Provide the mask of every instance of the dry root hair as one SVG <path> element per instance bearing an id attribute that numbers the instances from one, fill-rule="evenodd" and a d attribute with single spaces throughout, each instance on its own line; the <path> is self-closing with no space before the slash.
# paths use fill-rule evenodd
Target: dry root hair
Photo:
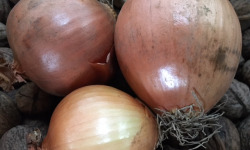
<path id="1" fill-rule="evenodd" d="M 160 146 L 163 150 L 162 142 L 167 139 L 171 136 L 175 138 L 179 143 L 180 146 L 186 146 L 191 147 L 190 150 L 193 150 L 202 147 L 206 148 L 204 144 L 208 142 L 211 137 L 215 134 L 218 133 L 220 128 L 222 127 L 218 122 L 219 117 L 223 115 L 222 113 L 218 114 L 217 111 L 209 115 L 204 112 L 204 110 L 203 106 L 195 93 L 196 92 L 192 92 L 193 96 L 197 102 L 198 106 L 193 104 L 194 105 L 187 106 L 183 108 L 178 109 L 173 112 L 169 112 L 164 110 L 156 109 L 162 113 L 157 115 L 157 120 L 159 128 L 159 139 L 158 146 Z M 208 130 L 213 132 L 205 132 L 208 131 Z"/>

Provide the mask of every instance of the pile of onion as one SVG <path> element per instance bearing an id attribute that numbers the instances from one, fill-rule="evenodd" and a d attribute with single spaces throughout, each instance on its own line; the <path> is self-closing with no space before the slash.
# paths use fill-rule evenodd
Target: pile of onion
<path id="1" fill-rule="evenodd" d="M 239 21 L 233 8 L 228 0 L 127 0 L 123 6 L 118 16 L 115 31 L 115 43 L 117 59 L 122 72 L 129 84 L 138 96 L 160 115 L 160 124 L 168 134 L 175 135 L 182 145 L 188 145 L 193 144 L 197 134 L 201 134 L 204 128 L 211 127 L 205 123 L 215 120 L 216 116 L 212 116 L 209 120 L 206 114 L 219 100 L 223 96 L 230 85 L 235 75 L 238 66 L 241 53 L 242 38 Z M 173 132 L 169 133 L 170 129 L 181 120 L 182 122 L 175 127 L 181 126 L 181 128 L 173 128 Z M 188 125 L 189 130 L 182 130 L 188 127 L 180 125 Z M 205 141 L 199 141 L 198 145 Z M 186 135 L 178 135 L 182 133 Z"/>
<path id="2" fill-rule="evenodd" d="M 14 59 L 13 68 L 16 75 L 21 79 L 19 75 L 34 82 L 43 90 L 54 95 L 61 96 L 66 95 L 75 89 L 86 85 L 95 84 L 102 84 L 108 82 L 114 71 L 113 67 L 114 43 L 114 29 L 116 17 L 112 10 L 108 5 L 101 3 L 96 0 L 22 0 L 16 4 L 10 13 L 7 22 L 7 35 L 10 46 L 14 54 Z"/>
<path id="3" fill-rule="evenodd" d="M 80 150 L 123 150 L 153 150 L 157 144 L 158 138 L 158 130 L 156 120 L 149 109 L 136 99 L 122 91 L 112 87 L 103 85 L 91 85 L 80 88 L 74 91 L 65 97 L 57 106 L 51 118 L 47 136 L 45 138 L 42 143 L 41 150 L 71 150 L 75 149 Z"/>

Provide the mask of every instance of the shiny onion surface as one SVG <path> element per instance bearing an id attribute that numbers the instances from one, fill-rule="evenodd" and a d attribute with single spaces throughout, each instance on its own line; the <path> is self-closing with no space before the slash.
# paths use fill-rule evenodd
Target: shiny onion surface
<path id="1" fill-rule="evenodd" d="M 158 140 L 158 130 L 156 121 L 154 117 L 147 107 L 131 96 L 113 87 L 101 85 L 92 85 L 83 87 L 74 91 L 65 97 L 58 105 L 52 115 L 47 135 L 42 144 L 42 150 L 153 150 L 155 147 Z"/>
<path id="2" fill-rule="evenodd" d="M 115 32 L 115 45 L 117 58 L 121 69 L 126 79 L 137 95 L 151 107 L 170 111 L 190 105 L 194 104 L 198 106 L 198 100 L 204 108 L 205 112 L 211 109 L 224 94 L 229 87 L 236 72 L 241 53 L 242 39 L 240 25 L 235 12 L 228 0 L 131 0 L 127 0 L 122 8 L 118 17 Z"/>
<path id="3" fill-rule="evenodd" d="M 7 22 L 7 34 L 9 43 L 14 53 L 15 60 L 13 65 L 14 71 L 17 75 L 22 75 L 22 77 L 27 77 L 34 82 L 45 91 L 55 95 L 62 96 L 66 95 L 75 89 L 85 85 L 101 83 L 107 82 L 113 73 L 113 68 L 114 28 L 116 19 L 111 9 L 106 5 L 100 3 L 96 0 L 22 0 L 14 6 L 9 15 Z"/>

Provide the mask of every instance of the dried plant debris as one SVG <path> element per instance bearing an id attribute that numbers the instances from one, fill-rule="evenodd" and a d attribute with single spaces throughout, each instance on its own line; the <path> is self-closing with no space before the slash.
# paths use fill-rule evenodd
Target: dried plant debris
<path id="1" fill-rule="evenodd" d="M 9 13 L 11 9 L 10 5 L 9 0 L 0 0 L 0 22 L 6 23 L 7 18 Z"/>
<path id="2" fill-rule="evenodd" d="M 250 146 L 250 114 L 248 117 L 243 120 L 243 121 L 239 123 L 238 128 L 239 134 L 240 136 L 241 150 L 249 150 Z"/>
<path id="3" fill-rule="evenodd" d="M 249 88 L 246 84 L 235 79 L 234 79 L 230 87 L 225 94 L 218 103 L 217 106 L 220 105 L 222 105 L 219 107 L 221 112 L 224 112 L 224 116 L 225 116 L 232 120 L 237 120 L 244 117 L 248 114 L 250 113 L 250 92 Z"/>
<path id="4" fill-rule="evenodd" d="M 42 139 L 43 141 L 42 137 L 42 134 L 39 128 L 35 128 L 32 132 L 28 133 L 27 140 L 28 150 L 39 150 L 41 149 Z"/>
<path id="5" fill-rule="evenodd" d="M 22 118 L 20 113 L 17 108 L 16 103 L 5 93 L 0 91 L 0 137 L 8 130 L 13 127 L 19 124 L 20 123 Z"/>
<path id="6" fill-rule="evenodd" d="M 51 114 L 56 106 L 59 102 L 61 99 L 61 98 L 51 95 L 41 90 L 36 84 L 32 82 L 27 82 L 29 83 L 25 84 L 19 88 L 17 92 L 15 97 L 18 108 L 23 114 L 30 116 L 35 116 Z"/>
<path id="7" fill-rule="evenodd" d="M 48 125 L 45 123 L 41 121 L 39 121 L 33 120 L 32 123 L 28 124 L 23 124 L 12 128 L 6 132 L 3 136 L 0 141 L 0 149 L 3 150 L 23 150 L 27 149 L 29 150 L 34 149 L 41 144 L 42 140 L 43 140 L 47 133 Z"/>
<path id="8" fill-rule="evenodd" d="M 222 127 L 218 130 L 218 133 L 214 134 L 214 136 L 210 138 L 208 142 L 204 144 L 204 147 L 200 147 L 196 149 L 199 150 L 241 150 L 240 147 L 240 140 L 239 133 L 234 123 L 229 119 L 225 117 L 221 116 L 220 116 L 218 120 L 218 124 Z M 163 149 L 166 150 L 188 150 L 191 148 L 185 147 L 177 147 L 175 148 L 170 146 L 172 141 L 166 141 L 163 146 L 164 146 Z M 205 131 L 208 133 L 212 132 L 214 131 L 209 130 Z M 156 150 L 160 150 L 160 148 L 159 148 Z"/>
<path id="9" fill-rule="evenodd" d="M 161 113 L 161 115 L 157 115 L 157 120 L 159 127 L 159 141 L 158 145 L 162 147 L 163 149 L 162 142 L 169 139 L 174 138 L 175 138 L 177 142 L 178 140 L 179 146 L 189 147 L 187 148 L 190 150 L 201 148 L 206 148 L 205 145 L 216 133 L 218 133 L 221 126 L 218 122 L 219 119 L 222 114 L 215 113 L 209 114 L 209 115 L 205 113 L 203 107 L 200 102 L 197 96 L 193 93 L 194 97 L 199 105 L 198 106 L 194 105 L 187 106 L 183 108 L 170 112 L 158 109 Z"/>
<path id="10" fill-rule="evenodd" d="M 14 74 L 11 68 L 11 65 L 13 61 L 13 54 L 11 49 L 6 47 L 0 47 L 0 88 L 5 91 L 7 92 L 14 89 L 13 84 L 17 82 L 17 80 L 14 75 Z"/>
<path id="11" fill-rule="evenodd" d="M 0 67 L 7 67 L 12 63 L 13 59 L 13 54 L 11 49 L 7 47 L 0 47 Z"/>

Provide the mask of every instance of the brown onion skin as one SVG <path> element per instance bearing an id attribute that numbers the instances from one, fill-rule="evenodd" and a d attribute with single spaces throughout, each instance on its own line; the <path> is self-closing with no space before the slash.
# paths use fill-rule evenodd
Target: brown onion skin
<path id="1" fill-rule="evenodd" d="M 22 74 L 23 77 L 27 76 L 32 81 L 45 91 L 53 95 L 62 96 L 66 95 L 75 89 L 85 85 L 94 84 L 102 84 L 108 82 L 114 71 L 113 67 L 114 53 L 114 28 L 116 19 L 111 11 L 102 4 L 95 0 L 52 0 L 22 0 L 13 8 L 9 15 L 7 22 L 7 35 L 10 46 L 13 49 L 15 62 L 14 64 L 15 72 Z"/>
<path id="2" fill-rule="evenodd" d="M 241 53 L 241 31 L 238 19 L 229 1 L 225 0 L 204 0 L 200 1 L 192 0 L 127 0 L 120 12 L 117 20 L 115 32 L 115 44 L 117 60 L 124 76 L 136 94 L 152 108 L 158 108 L 169 111 L 184 107 L 193 104 L 198 105 L 192 93 L 193 91 L 203 106 L 205 112 L 211 109 L 225 93 L 233 79 L 237 69 Z"/>

